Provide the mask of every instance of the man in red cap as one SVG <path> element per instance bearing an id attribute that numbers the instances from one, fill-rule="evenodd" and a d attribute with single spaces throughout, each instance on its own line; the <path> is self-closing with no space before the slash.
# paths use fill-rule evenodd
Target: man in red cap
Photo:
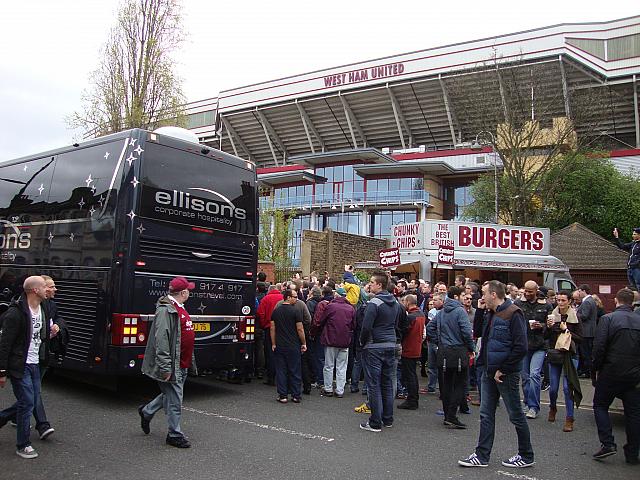
<path id="1" fill-rule="evenodd" d="M 142 372 L 157 381 L 161 394 L 147 404 L 137 408 L 141 419 L 141 428 L 145 434 L 150 434 L 150 422 L 156 412 L 163 408 L 167 416 L 168 428 L 166 443 L 177 448 L 189 448 L 191 444 L 181 430 L 180 423 L 184 384 L 189 370 L 196 372 L 194 353 L 195 332 L 189 315 L 183 306 L 195 285 L 184 277 L 175 277 L 169 284 L 169 293 L 159 299 L 154 319 L 149 329 L 148 340 L 142 366 Z"/>

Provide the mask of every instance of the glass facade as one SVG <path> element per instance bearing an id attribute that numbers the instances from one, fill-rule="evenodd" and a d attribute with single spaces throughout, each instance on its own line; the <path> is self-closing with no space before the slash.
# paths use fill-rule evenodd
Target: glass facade
<path id="1" fill-rule="evenodd" d="M 370 232 L 370 236 L 378 238 L 390 238 L 391 227 L 398 224 L 411 223 L 418 221 L 418 212 L 415 210 L 395 210 L 391 211 L 379 211 L 371 212 L 369 218 Z"/>
<path id="2" fill-rule="evenodd" d="M 190 129 L 206 126 L 213 125 L 215 122 L 215 110 L 203 112 L 187 115 L 187 128 Z"/>
<path id="3" fill-rule="evenodd" d="M 299 267 L 299 265 L 301 254 L 301 249 L 302 235 L 303 231 L 311 229 L 311 215 L 300 215 L 293 218 L 290 224 L 290 229 L 292 233 L 291 242 L 289 246 L 293 261 L 293 266 Z"/>
<path id="4" fill-rule="evenodd" d="M 337 231 L 354 234 L 360 234 L 360 228 L 362 213 L 358 211 L 359 212 L 322 213 L 318 213 L 317 218 L 317 230 L 323 230 L 326 228 L 330 228 L 335 231 Z"/>
<path id="5" fill-rule="evenodd" d="M 470 187 L 468 186 L 450 186 L 445 188 L 445 220 L 464 220 L 464 214 L 465 208 L 473 202 L 473 198 L 471 194 Z"/>

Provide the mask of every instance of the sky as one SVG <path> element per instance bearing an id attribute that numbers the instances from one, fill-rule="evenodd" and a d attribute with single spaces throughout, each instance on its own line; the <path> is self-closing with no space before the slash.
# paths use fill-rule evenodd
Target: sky
<path id="1" fill-rule="evenodd" d="M 637 0 L 619 0 L 605 4 L 600 2 L 541 0 L 527 2 L 458 0 L 454 3 L 419 0 L 398 0 L 380 3 L 358 0 L 307 2 L 285 0 L 257 1 L 236 0 L 232 1 L 182 0 L 183 26 L 188 38 L 176 56 L 176 71 L 183 81 L 183 90 L 189 102 L 214 97 L 222 90 L 359 61 L 557 24 L 613 20 L 640 14 Z M 120 1 L 114 0 L 27 0 L 20 2 L 4 2 L 0 18 L 0 162 L 71 144 L 79 138 L 79 132 L 68 129 L 65 118 L 82 107 L 81 95 L 89 86 L 89 74 L 98 67 L 99 52 L 113 26 Z"/>

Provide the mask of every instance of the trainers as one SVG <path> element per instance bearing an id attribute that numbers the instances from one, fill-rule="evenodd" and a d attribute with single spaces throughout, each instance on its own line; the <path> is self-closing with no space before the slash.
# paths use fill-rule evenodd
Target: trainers
<path id="1" fill-rule="evenodd" d="M 444 416 L 444 411 L 440 409 L 435 412 L 435 414 L 438 416 Z"/>
<path id="2" fill-rule="evenodd" d="M 513 468 L 524 468 L 533 466 L 535 463 L 534 461 L 528 462 L 523 459 L 519 454 L 518 454 L 506 460 L 501 462 L 503 466 Z"/>
<path id="3" fill-rule="evenodd" d="M 292 397 L 292 402 L 295 403 L 301 403 L 301 398 L 297 397 Z"/>
<path id="4" fill-rule="evenodd" d="M 344 394 L 345 393 L 339 393 L 335 392 L 334 395 L 337 398 L 343 398 Z"/>
<path id="5" fill-rule="evenodd" d="M 406 401 L 396 406 L 398 407 L 395 408 L 401 409 L 412 410 L 416 410 L 419 408 L 417 404 Z"/>
<path id="6" fill-rule="evenodd" d="M 461 422 L 457 419 L 452 419 L 454 420 L 444 420 L 443 424 L 447 427 L 449 428 L 456 429 L 466 429 L 467 427 L 466 425 Z"/>
<path id="7" fill-rule="evenodd" d="M 175 437 L 166 436 L 166 443 L 169 445 L 179 448 L 190 448 L 191 446 L 190 442 L 183 436 Z"/>
<path id="8" fill-rule="evenodd" d="M 364 422 L 366 423 L 362 423 L 359 425 L 360 429 L 378 433 L 379 432 L 381 432 L 381 428 L 377 428 L 370 426 L 369 422 Z"/>
<path id="9" fill-rule="evenodd" d="M 407 399 L 407 395 L 403 393 L 397 393 L 395 397 L 395 399 L 401 400 L 405 400 Z"/>
<path id="10" fill-rule="evenodd" d="M 481 460 L 480 461 L 479 457 L 474 453 L 465 459 L 461 460 L 458 461 L 458 465 L 465 467 L 487 467 L 488 463 Z"/>
<path id="11" fill-rule="evenodd" d="M 618 452 L 615 446 L 606 446 L 602 445 L 600 450 L 592 455 L 593 458 L 597 460 L 603 459 L 612 455 L 614 455 Z"/>
<path id="12" fill-rule="evenodd" d="M 526 412 L 526 418 L 530 419 L 534 419 L 537 418 L 538 414 L 538 413 L 535 409 L 531 408 Z"/>
<path id="13" fill-rule="evenodd" d="M 320 396 L 327 397 L 331 397 L 334 395 L 333 391 L 328 391 L 323 388 L 320 391 Z"/>
<path id="14" fill-rule="evenodd" d="M 32 459 L 38 457 L 38 454 L 32 446 L 27 446 L 25 447 L 17 450 L 16 453 L 19 456 L 26 459 Z"/>
<path id="15" fill-rule="evenodd" d="M 356 393 L 360 391 L 361 390 L 357 387 L 350 387 L 350 393 Z"/>
<path id="16" fill-rule="evenodd" d="M 370 408 L 367 404 L 366 402 L 356 407 L 355 406 L 354 410 L 356 413 L 360 413 L 371 414 L 371 412 Z"/>
<path id="17" fill-rule="evenodd" d="M 541 387 L 541 391 L 548 391 L 550 388 L 550 383 L 543 383 L 543 385 Z"/>
<path id="18" fill-rule="evenodd" d="M 145 417 L 142 411 L 142 410 L 145 406 L 146 405 L 142 405 L 138 407 L 138 411 L 141 421 L 140 425 L 142 430 L 145 434 L 149 434 L 150 432 L 150 420 Z"/>
<path id="19" fill-rule="evenodd" d="M 278 403 L 286 404 L 288 402 L 288 398 L 286 396 L 282 397 L 280 397 L 280 396 L 276 398 L 276 401 L 280 402 Z"/>
<path id="20" fill-rule="evenodd" d="M 43 426 L 45 427 L 37 428 L 39 435 L 40 440 L 44 440 L 54 433 L 55 430 L 50 426 Z"/>

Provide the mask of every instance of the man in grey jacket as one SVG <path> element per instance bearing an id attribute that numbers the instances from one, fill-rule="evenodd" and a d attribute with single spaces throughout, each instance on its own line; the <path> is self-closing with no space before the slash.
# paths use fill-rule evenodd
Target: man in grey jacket
<path id="1" fill-rule="evenodd" d="M 192 322 L 184 306 L 195 284 L 182 277 L 175 277 L 169 284 L 169 295 L 159 298 L 154 320 L 149 328 L 148 340 L 142 366 L 142 372 L 157 381 L 161 393 L 149 403 L 138 408 L 142 429 L 145 434 L 150 434 L 150 420 L 163 407 L 167 416 L 168 428 L 166 443 L 177 448 L 189 448 L 191 444 L 184 435 L 180 426 L 183 390 L 189 369 L 195 370 L 194 346 L 195 334 Z"/>

